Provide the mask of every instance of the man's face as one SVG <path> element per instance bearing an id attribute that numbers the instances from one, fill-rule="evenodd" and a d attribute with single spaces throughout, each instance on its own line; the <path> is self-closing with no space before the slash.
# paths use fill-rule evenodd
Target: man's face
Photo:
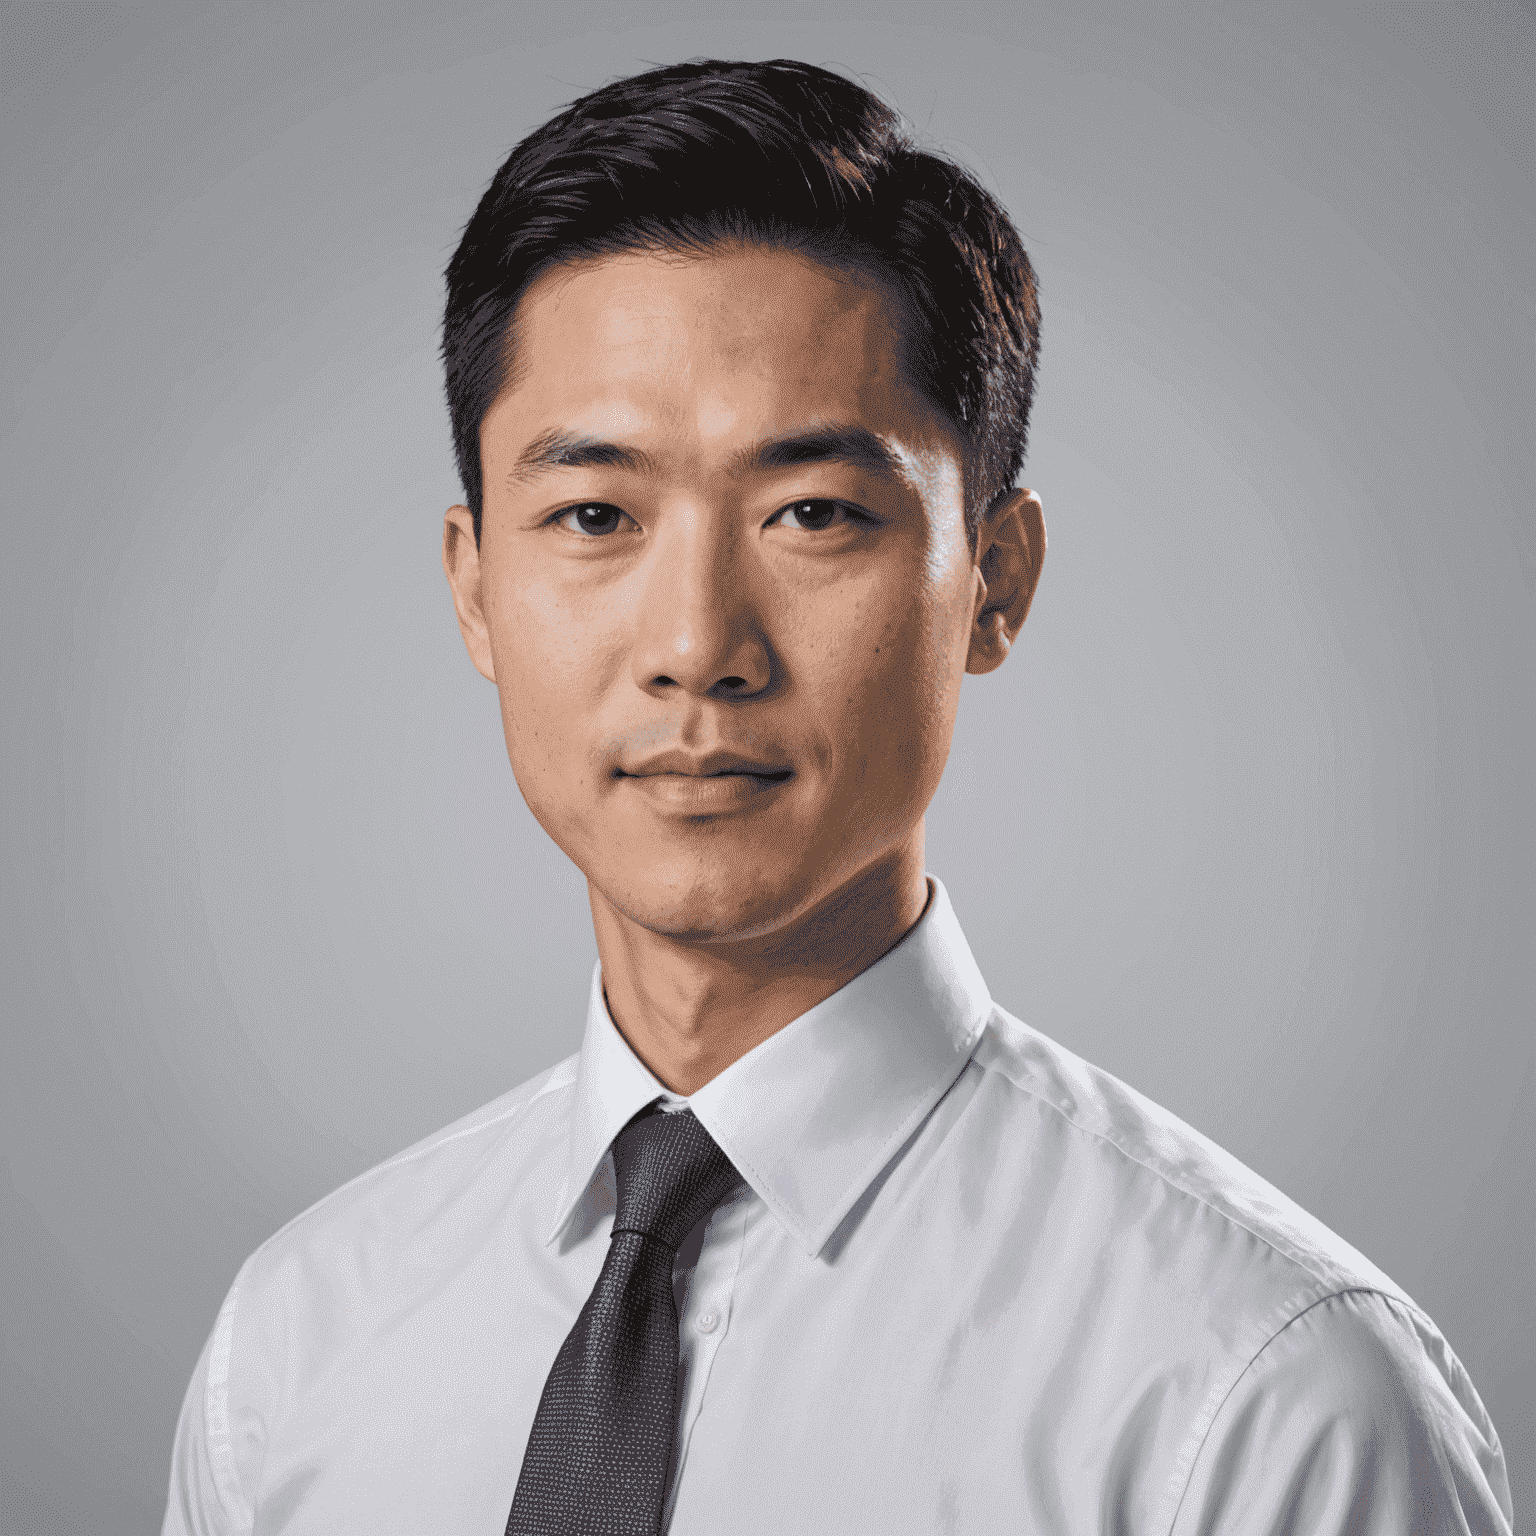
<path id="1" fill-rule="evenodd" d="M 881 290 L 791 253 L 752 247 L 692 258 L 629 254 L 554 268 L 530 286 L 518 306 L 515 375 L 481 424 L 484 501 L 481 548 L 475 557 L 465 508 L 450 511 L 444 552 L 472 659 L 497 684 L 509 756 L 520 788 L 539 822 L 589 879 L 595 897 L 653 931 L 704 942 L 762 937 L 794 921 L 878 867 L 922 854 L 922 817 L 945 765 L 967 655 L 985 590 L 964 532 L 961 447 L 953 431 L 909 386 L 898 363 L 897 317 Z"/>

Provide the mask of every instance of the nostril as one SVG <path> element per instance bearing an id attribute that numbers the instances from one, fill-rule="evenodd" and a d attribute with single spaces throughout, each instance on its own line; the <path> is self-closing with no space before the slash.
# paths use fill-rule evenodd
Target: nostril
<path id="1" fill-rule="evenodd" d="M 748 686 L 744 678 L 733 676 L 721 678 L 719 685 L 731 691 L 740 691 Z"/>

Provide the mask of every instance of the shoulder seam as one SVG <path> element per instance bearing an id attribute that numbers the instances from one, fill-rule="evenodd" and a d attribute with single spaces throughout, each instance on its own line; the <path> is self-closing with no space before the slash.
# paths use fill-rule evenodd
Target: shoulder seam
<path id="1" fill-rule="evenodd" d="M 1329 1277 L 1320 1274 L 1298 1254 L 1283 1247 L 1242 1220 L 1235 1213 L 1223 1209 L 1177 1180 L 1167 1171 L 1138 1156 L 1112 1135 L 1081 1123 L 1045 1096 L 1002 1070 L 977 1062 L 983 1072 L 994 1070 L 1017 1091 L 1049 1109 L 1074 1129 L 1110 1145 L 1128 1161 L 1146 1170 L 1170 1188 L 1192 1200 L 1237 1229 L 1243 1231 L 1277 1255 L 1290 1263 L 1316 1283 L 1329 1284 Z M 1420 1309 L 1405 1295 L 1399 1296 L 1378 1286 L 1341 1287 L 1340 1294 L 1350 1289 L 1375 1290 L 1402 1302 L 1421 1315 Z"/>
<path id="2" fill-rule="evenodd" d="M 273 1244 L 293 1227 L 322 1207 L 375 1176 L 404 1165 L 454 1142 L 501 1124 L 526 1110 L 549 1094 L 572 1085 L 574 1078 L 556 1078 L 559 1069 L 577 1058 L 571 1056 L 547 1070 L 546 1081 L 535 1093 L 508 1106 L 496 1115 L 454 1131 L 444 1130 L 360 1172 L 320 1197 L 291 1218 L 259 1244 L 251 1255 L 252 1260 Z"/>

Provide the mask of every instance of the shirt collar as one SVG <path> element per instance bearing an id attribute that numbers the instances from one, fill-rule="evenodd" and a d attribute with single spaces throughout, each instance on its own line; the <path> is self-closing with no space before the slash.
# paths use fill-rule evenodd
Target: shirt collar
<path id="1" fill-rule="evenodd" d="M 991 1008 L 990 996 L 941 883 L 930 875 L 931 897 L 924 915 L 898 945 L 857 977 L 738 1060 L 685 1101 L 798 1246 L 813 1258 L 894 1153 L 952 1084 L 973 1051 Z M 672 1096 L 639 1060 L 612 1022 L 603 995 L 600 967 L 594 968 L 570 1123 L 566 1172 L 549 1241 L 561 1233 L 620 1129 L 647 1103 Z"/>

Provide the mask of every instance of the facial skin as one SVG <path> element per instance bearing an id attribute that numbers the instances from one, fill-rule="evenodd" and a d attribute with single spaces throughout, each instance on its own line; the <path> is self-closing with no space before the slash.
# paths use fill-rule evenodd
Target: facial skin
<path id="1" fill-rule="evenodd" d="M 961 439 L 907 383 L 899 363 L 898 315 L 880 287 L 784 250 L 748 247 L 689 257 L 628 254 L 556 267 L 531 284 L 518 305 L 515 374 L 482 421 L 483 526 L 478 552 L 467 507 L 447 511 L 443 559 L 474 665 L 497 685 L 510 764 L 539 823 L 587 876 L 609 1010 L 636 1053 L 667 1086 L 687 1094 L 880 957 L 924 909 L 923 816 L 947 760 L 963 673 L 998 667 L 1025 618 L 1046 546 L 1038 498 L 1018 490 L 989 513 L 973 555 L 964 527 Z"/>

